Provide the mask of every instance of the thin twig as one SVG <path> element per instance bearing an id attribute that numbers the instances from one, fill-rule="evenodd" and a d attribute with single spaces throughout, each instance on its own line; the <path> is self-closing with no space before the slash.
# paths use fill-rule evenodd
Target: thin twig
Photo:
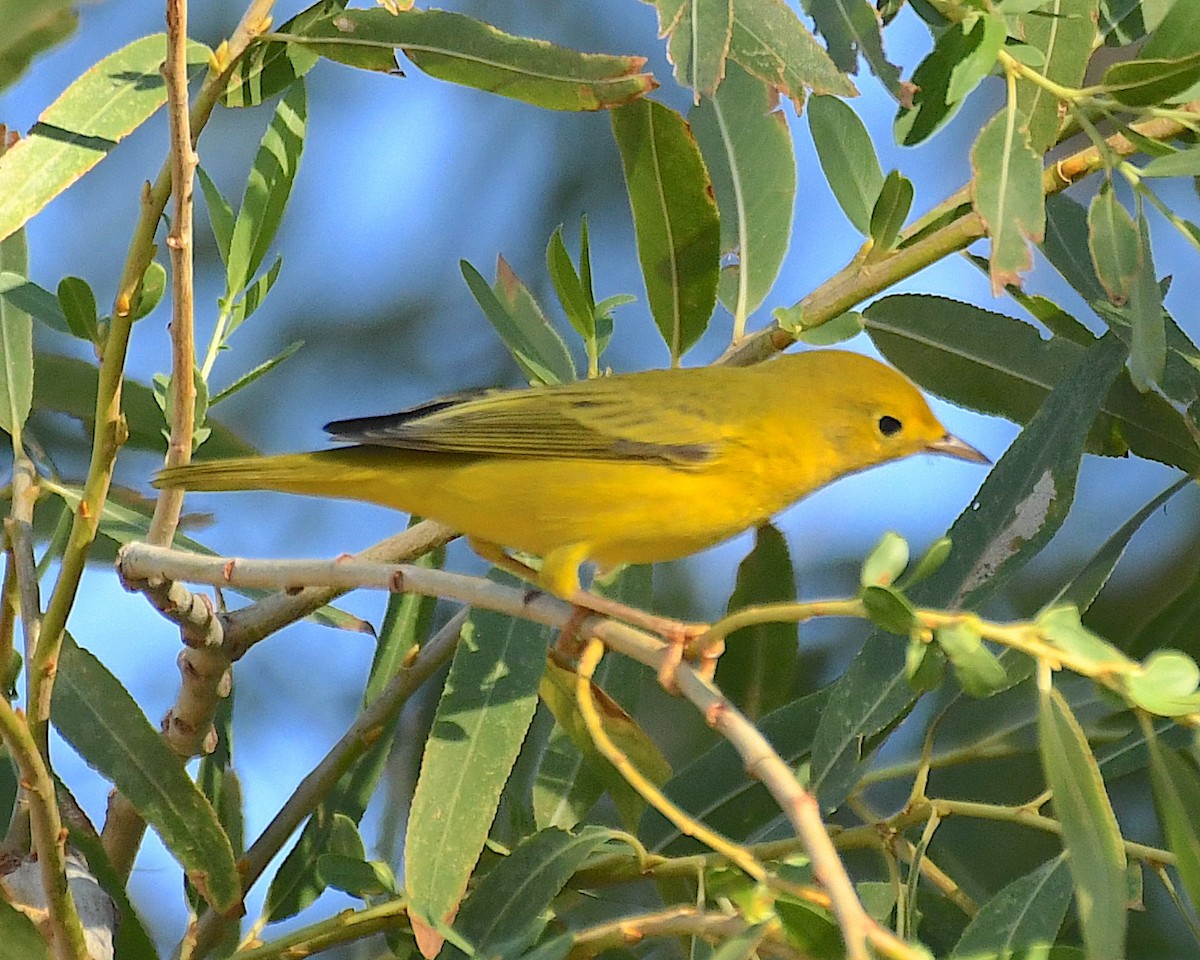
<path id="1" fill-rule="evenodd" d="M 198 161 L 193 145 L 188 105 L 188 17 L 187 0 L 166 0 L 167 56 L 163 71 L 166 82 L 170 138 L 170 163 L 174 214 L 166 241 L 172 270 L 172 320 L 170 326 L 172 365 L 170 397 L 170 434 L 165 461 L 167 468 L 183 465 L 190 461 L 195 427 L 196 386 L 195 381 L 193 225 L 194 176 Z M 167 546 L 172 542 L 182 509 L 185 491 L 179 487 L 160 492 L 149 529 L 148 542 Z"/>
<path id="2" fill-rule="evenodd" d="M 58 658 L 68 616 L 72 608 L 111 483 L 117 453 L 128 435 L 122 414 L 122 386 L 134 304 L 155 249 L 154 235 L 171 191 L 170 159 L 164 164 L 153 186 L 144 190 L 139 218 L 133 233 L 114 302 L 113 317 L 103 342 L 98 378 L 91 456 L 83 491 L 62 556 L 59 575 L 46 609 L 38 650 L 30 666 L 37 696 L 29 702 L 36 711 L 30 718 L 34 739 L 44 752 L 48 739 L 48 697 L 44 690 Z M 253 0 L 227 44 L 223 44 L 216 61 L 195 99 L 190 118 L 193 142 L 208 120 L 225 87 L 227 76 L 257 35 L 268 29 L 274 0 Z"/>

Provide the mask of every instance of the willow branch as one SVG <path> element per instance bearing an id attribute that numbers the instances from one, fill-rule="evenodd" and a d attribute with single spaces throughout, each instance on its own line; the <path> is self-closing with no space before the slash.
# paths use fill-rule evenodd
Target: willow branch
<path id="1" fill-rule="evenodd" d="M 190 461 L 195 425 L 196 386 L 195 381 L 193 203 L 194 180 L 198 159 L 193 146 L 188 105 L 187 25 L 188 19 L 187 0 L 166 0 L 168 51 L 164 71 L 166 81 L 170 139 L 170 166 L 174 214 L 166 241 L 172 268 L 172 320 L 170 326 L 172 365 L 170 400 L 171 427 L 165 462 L 166 467 L 180 466 Z M 157 500 L 148 535 L 149 542 L 164 545 L 171 544 L 182 509 L 185 491 L 179 487 L 162 491 Z"/>
<path id="2" fill-rule="evenodd" d="M 154 235 L 171 191 L 171 166 L 168 158 L 154 184 L 143 192 L 140 216 L 136 224 L 116 294 L 111 324 L 103 342 L 98 377 L 91 456 L 81 500 L 75 512 L 61 561 L 59 575 L 47 606 L 36 656 L 29 666 L 34 677 L 37 713 L 30 717 L 34 738 L 44 752 L 48 733 L 48 697 L 43 690 L 57 662 L 68 615 L 73 605 L 111 483 L 117 453 L 128 435 L 121 408 L 124 370 L 132 324 L 132 311 L 145 273 L 154 253 Z M 255 37 L 267 29 L 273 0 L 253 0 L 201 87 L 189 116 L 193 143 L 206 124 L 225 87 L 228 75 Z"/>
<path id="3" fill-rule="evenodd" d="M 787 311 L 799 313 L 803 330 L 813 329 L 860 305 L 863 301 L 953 253 L 963 250 L 986 234 L 983 222 L 970 205 L 970 186 L 962 188 L 903 232 L 898 247 L 887 255 L 874 260 L 859 255 Z M 800 332 L 783 329 L 776 320 L 766 327 L 733 344 L 720 360 L 735 365 L 749 365 L 766 359 L 796 342 Z M 1043 193 L 1049 197 L 1103 167 L 1105 158 L 1098 148 L 1090 147 L 1050 164 L 1043 173 Z M 1138 134 L 1153 140 L 1167 141 L 1189 130 L 1186 124 L 1175 119 L 1158 118 L 1131 126 Z M 1137 145 L 1120 133 L 1106 139 L 1106 148 L 1121 157 L 1138 153 Z M 1200 100 L 1183 107 L 1186 113 L 1200 113 Z"/>

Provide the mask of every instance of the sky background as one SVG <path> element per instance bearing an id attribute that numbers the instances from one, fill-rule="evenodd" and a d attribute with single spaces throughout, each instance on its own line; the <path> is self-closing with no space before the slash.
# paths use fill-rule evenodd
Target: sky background
<path id="1" fill-rule="evenodd" d="M 216 409 L 214 416 L 268 453 L 321 447 L 327 420 L 388 412 L 458 388 L 520 383 L 519 373 L 461 280 L 460 258 L 490 277 L 501 253 L 553 314 L 555 302 L 545 268 L 545 242 L 560 223 L 574 251 L 580 215 L 589 217 L 597 298 L 632 292 L 639 301 L 616 311 L 616 334 L 604 361 L 618 372 L 666 365 L 669 356 L 646 310 L 624 185 L 607 115 L 554 113 L 432 79 L 408 64 L 404 80 L 321 62 L 308 77 L 308 138 L 293 196 L 274 248 L 285 258 L 278 285 L 218 363 L 213 386 L 221 387 L 299 338 L 307 347 L 265 380 Z M 236 668 L 235 756 L 244 776 L 251 839 L 352 719 L 373 648 L 369 638 L 299 624 L 257 646 Z M 967 504 L 986 474 L 978 466 L 928 456 L 848 479 L 811 497 L 781 516 L 805 596 L 852 590 L 855 565 L 885 530 L 896 529 L 919 550 L 942 533 Z M 160 114 L 28 225 L 32 279 L 51 290 L 68 273 L 88 279 L 104 312 L 123 262 L 142 182 L 155 176 L 165 155 L 165 120 Z M 398 530 L 404 519 L 381 508 L 263 494 L 192 496 L 189 507 L 215 516 L 200 538 L 217 551 L 246 556 L 330 556 L 358 550 Z M 91 568 L 69 626 L 121 678 L 154 723 L 168 709 L 177 690 L 178 635 L 138 597 L 124 594 L 109 570 Z M 507 29 L 594 51 L 642 55 L 662 85 L 655 98 L 686 111 L 691 97 L 673 84 L 651 6 L 631 0 L 603 5 L 527 0 L 446 4 Z M 1175 476 L 1155 463 L 1086 459 L 1072 516 L 1053 546 L 1027 570 L 1021 591 L 1044 600 L 1107 535 Z M 824 183 L 806 127 L 788 104 L 800 177 L 793 243 L 779 282 L 750 327 L 765 326 L 774 307 L 791 304 L 845 264 L 861 244 Z M 133 39 L 162 29 L 160 4 L 86 2 L 76 36 L 44 57 L 0 99 L 0 121 L 21 132 L 85 68 Z M 918 214 L 966 183 L 968 145 L 981 120 L 1001 104 L 1002 88 L 990 80 L 948 127 L 920 149 L 899 149 L 889 133 L 895 105 L 869 75 L 861 74 L 855 108 L 873 133 L 885 172 L 895 166 L 915 182 Z M 218 110 L 199 146 L 201 162 L 235 206 L 271 107 L 242 111 Z M 750 534 L 658 573 L 666 608 L 690 594 L 698 617 L 722 612 Z M 1133 593 L 1144 576 L 1169 575 L 1196 536 L 1195 495 L 1189 491 L 1144 529 L 1115 585 Z M 131 890 L 152 930 L 167 943 L 182 929 L 178 868 L 152 840 L 135 867 Z M 951 296 L 1016 316 L 1015 305 L 991 297 L 985 277 L 957 256 L 917 275 L 898 289 Z M 1199 331 L 1188 307 L 1200 293 L 1194 253 L 1155 221 L 1158 272 L 1176 275 L 1167 304 L 1194 337 Z M 206 342 L 224 275 L 202 214 L 197 214 L 197 339 Z M 1013 425 L 937 403 L 937 411 L 951 430 L 997 459 L 1017 432 Z M 144 383 L 167 365 L 166 305 L 135 328 L 128 371 Z M 906 11 L 886 33 L 889 54 L 909 74 L 931 43 L 925 26 Z M 60 745 L 55 765 L 99 825 L 107 786 Z M 223 0 L 194 5 L 191 34 L 213 45 L 231 30 L 243 8 Z M 720 307 L 709 334 L 684 362 L 706 363 L 726 346 L 731 320 Z M 1081 304 L 1050 271 L 1039 268 L 1027 285 L 1075 309 Z M 122 459 L 121 480 L 144 491 L 153 462 L 137 455 Z M 377 624 L 384 600 L 377 595 L 357 595 L 343 605 Z M 460 569 L 482 569 L 463 549 L 454 548 L 450 563 Z M 303 5 L 280 2 L 275 20 L 283 22 Z M 50 334 L 40 345 L 62 352 L 62 339 Z M 872 353 L 862 336 L 849 347 Z M 835 670 L 846 650 L 821 667 Z"/>

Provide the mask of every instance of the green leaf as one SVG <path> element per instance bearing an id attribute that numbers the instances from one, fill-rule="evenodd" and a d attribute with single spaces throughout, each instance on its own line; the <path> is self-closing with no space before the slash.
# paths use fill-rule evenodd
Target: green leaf
<path id="1" fill-rule="evenodd" d="M 1083 82 L 1095 35 L 1097 0 L 1051 0 L 1037 10 L 1023 14 L 1018 18 L 1014 35 L 1019 36 L 1027 46 L 1044 54 L 1044 63 L 1037 69 L 1048 79 L 1062 86 L 1077 89 Z M 1057 141 L 1061 121 L 1059 101 L 1048 89 L 1020 77 L 1017 82 L 1017 107 L 1028 118 L 1029 146 L 1039 157 Z"/>
<path id="2" fill-rule="evenodd" d="M 721 251 L 737 260 L 722 270 L 719 288 L 720 301 L 736 317 L 744 320 L 764 302 L 777 278 L 790 242 L 797 184 L 795 155 L 788 126 L 778 108 L 777 96 L 761 82 L 733 63 L 715 97 L 704 101 L 691 112 L 691 125 L 711 176 L 720 215 Z"/>
<path id="3" fill-rule="evenodd" d="M 1064 844 L 1074 885 L 1082 935 L 1090 960 L 1118 960 L 1125 956 L 1126 903 L 1125 854 L 1120 832 L 1099 771 L 1081 727 L 1060 692 L 1051 688 L 1040 690 L 1038 716 L 1039 746 L 1047 782 L 1053 792 L 1054 813 L 1062 826 Z"/>
<path id="4" fill-rule="evenodd" d="M 709 178 L 692 133 L 679 114 L 658 103 L 641 99 L 612 112 L 612 128 L 619 148 L 633 214 L 639 256 L 652 314 L 669 349 L 674 364 L 704 333 L 715 305 L 719 275 L 720 224 Z"/>
<path id="5" fill-rule="evenodd" d="M 307 116 L 306 95 L 302 81 L 297 81 L 278 104 L 257 152 L 231 234 L 227 267 L 226 297 L 231 300 L 242 292 L 258 270 L 279 227 L 296 175 L 305 139 Z"/>
<path id="6" fill-rule="evenodd" d="M 868 230 L 874 245 L 880 252 L 886 252 L 894 247 L 910 211 L 914 194 L 913 183 L 897 171 L 893 169 L 884 180 L 878 198 L 871 212 Z"/>
<path id="7" fill-rule="evenodd" d="M 317 48 L 322 55 L 330 56 L 333 47 L 402 49 L 418 68 L 437 78 L 488 91 L 550 109 L 575 110 L 610 109 L 643 97 L 657 85 L 650 75 L 641 72 L 646 60 L 640 57 L 586 54 L 538 40 L 507 34 L 486 23 L 461 14 L 438 10 L 406 10 L 393 14 L 383 8 L 348 10 L 331 18 L 316 21 L 304 31 L 307 37 L 321 42 Z"/>
<path id="8" fill-rule="evenodd" d="M 18 273 L 10 271 L 0 271 L 0 309 L 7 305 L 28 313 L 33 317 L 55 331 L 70 335 L 72 334 L 57 298 L 54 294 Z"/>
<path id="9" fill-rule="evenodd" d="M 1072 580 L 1063 586 L 1049 605 L 1070 604 L 1082 611 L 1087 610 L 1108 580 L 1124 553 L 1128 543 L 1145 522 L 1178 492 L 1193 485 L 1192 477 L 1184 477 L 1160 493 L 1139 510 L 1120 528 L 1112 534 Z"/>
<path id="10" fill-rule="evenodd" d="M 991 242 L 991 279 L 993 296 L 1000 296 L 1007 284 L 1020 286 L 1020 274 L 1032 267 L 1032 255 L 1028 242 L 1041 243 L 1045 229 L 1044 193 L 1042 187 L 1042 166 L 1040 158 L 1028 145 L 1028 119 L 1017 109 L 1005 109 L 996 114 L 983 128 L 972 149 L 972 203 L 987 229 Z"/>
<path id="11" fill-rule="evenodd" d="M 549 324 L 529 292 L 501 256 L 497 258 L 497 283 L 492 287 L 468 261 L 459 261 L 463 276 L 481 308 L 531 383 L 553 384 L 575 380 L 574 366 L 565 344 L 557 332 Z"/>
<path id="12" fill-rule="evenodd" d="M 598 749 L 584 723 L 576 695 L 577 674 L 552 659 L 547 662 L 539 690 L 543 701 L 551 710 L 559 726 L 567 733 L 577 750 L 596 772 L 611 796 L 622 820 L 630 830 L 641 815 L 646 805 L 640 795 L 621 775 Z M 671 767 L 655 743 L 621 705 L 593 683 L 592 694 L 597 704 L 603 728 L 609 738 L 647 779 L 656 785 L 664 784 L 671 775 Z"/>
<path id="13" fill-rule="evenodd" d="M 981 957 L 1002 957 L 1034 954 L 1034 949 L 1055 943 L 1071 899 L 1072 892 L 1071 877 L 1065 858 L 1061 854 L 1004 886 L 983 905 L 967 925 L 950 956 L 952 960 L 976 960 Z"/>
<path id="14" fill-rule="evenodd" d="M 269 36 L 255 41 L 230 73 L 223 96 L 223 104 L 228 107 L 244 107 L 255 106 L 288 89 L 319 61 L 319 52 L 308 44 L 276 42 Z M 279 26 L 275 32 L 286 35 L 305 34 L 316 22 L 328 19 L 344 10 L 347 0 L 320 0 Z M 389 50 L 375 53 L 375 63 L 383 71 L 395 66 L 395 59 Z"/>
<path id="15" fill-rule="evenodd" d="M 596 337 L 595 308 L 590 288 L 585 287 L 566 249 L 562 236 L 561 224 L 553 233 L 547 248 L 547 268 L 568 320 L 576 331 L 586 342 Z"/>
<path id="16" fill-rule="evenodd" d="M 814 93 L 856 97 L 857 90 L 808 30 L 792 8 L 783 0 L 734 0 L 734 18 L 729 57 L 790 100 L 798 111 L 802 107 L 805 89 L 811 89 Z"/>
<path id="17" fill-rule="evenodd" d="M 1035 623 L 1047 642 L 1060 649 L 1089 660 L 1099 667 L 1109 666 L 1122 670 L 1135 666 L 1133 661 L 1114 646 L 1082 624 L 1079 611 L 1075 606 L 1050 606 L 1037 615 Z"/>
<path id="18" fill-rule="evenodd" d="M 1143 671 L 1125 677 L 1126 694 L 1132 702 L 1148 712 L 1162 716 L 1180 716 L 1200 712 L 1200 695 L 1196 692 L 1200 683 L 1200 669 L 1192 658 L 1178 650 L 1157 650 L 1150 655 L 1143 665 Z"/>
<path id="19" fill-rule="evenodd" d="M 388 895 L 395 895 L 397 891 L 396 879 L 386 863 L 335 853 L 325 853 L 318 856 L 316 863 L 317 873 L 323 885 L 336 889 L 362 900 Z"/>
<path id="20" fill-rule="evenodd" d="M 668 0 L 666 5 L 678 8 L 674 17 L 668 26 L 660 6 L 660 20 L 664 27 L 662 34 L 667 37 L 667 55 L 674 68 L 675 79 L 680 85 L 694 90 L 696 102 L 702 97 L 710 97 L 714 95 L 725 74 L 733 26 L 734 0 L 688 0 L 680 5 Z"/>
<path id="21" fill-rule="evenodd" d="M 1173 100 L 1200 80 L 1200 50 L 1188 56 L 1176 59 L 1139 59 L 1120 62 L 1109 67 L 1101 81 L 1102 90 L 1124 105 L 1135 107 L 1155 106 Z"/>
<path id="22" fill-rule="evenodd" d="M 42 113 L 31 132 L 0 158 L 0 239 L 8 237 L 101 160 L 128 134 L 138 127 L 166 101 L 166 86 L 159 69 L 165 55 L 165 34 L 158 34 L 135 41 L 109 56 L 81 75 Z M 189 64 L 206 64 L 211 54 L 207 46 L 189 41 L 187 56 Z"/>
<path id="23" fill-rule="evenodd" d="M 999 16 L 985 14 L 964 22 L 968 54 L 952 68 L 946 92 L 947 102 L 952 103 L 966 98 L 995 67 L 998 55 L 1004 44 L 1006 36 L 1005 21 Z"/>
<path id="24" fill-rule="evenodd" d="M 861 587 L 878 586 L 889 586 L 895 583 L 907 567 L 910 556 L 908 543 L 898 534 L 890 531 L 885 533 L 863 563 L 859 578 Z"/>
<path id="25" fill-rule="evenodd" d="M 727 638 L 726 650 L 717 663 L 716 680 L 719 687 L 753 721 L 790 701 L 798 657 L 799 639 L 797 623 L 784 621 L 759 624 L 736 631 Z M 728 614 L 744 608 L 777 602 L 796 601 L 795 574 L 786 541 L 775 526 L 766 524 L 756 530 L 754 547 L 739 565 L 735 587 L 727 606 Z"/>
<path id="26" fill-rule="evenodd" d="M 136 298 L 130 309 L 131 323 L 142 319 L 151 313 L 160 303 L 165 292 L 167 276 L 165 268 L 157 261 L 152 260 L 147 266 Z"/>
<path id="27" fill-rule="evenodd" d="M 783 329 L 788 329 L 795 332 L 799 341 L 815 346 L 827 346 L 847 341 L 862 332 L 864 328 L 864 319 L 862 314 L 857 311 L 848 311 L 818 326 L 806 329 L 795 329 L 785 322 L 792 311 L 788 308 L 779 308 L 772 313 Z"/>
<path id="28" fill-rule="evenodd" d="M 235 216 L 231 206 L 202 166 L 198 166 L 196 170 L 201 187 L 214 239 L 222 264 L 228 266 L 230 248 L 235 220 Z"/>
<path id="29" fill-rule="evenodd" d="M 1139 51 L 1139 57 L 1155 59 L 1177 59 L 1200 49 L 1200 9 L 1194 4 L 1176 2 L 1168 4 L 1165 14 L 1157 25 L 1151 25 L 1152 34 Z M 1141 11 L 1144 20 L 1156 12 L 1146 8 Z"/>
<path id="30" fill-rule="evenodd" d="M 1031 325 L 949 299 L 919 295 L 896 295 L 876 301 L 866 310 L 866 330 L 886 359 L 931 392 L 969 408 L 1006 417 L 1018 423 L 1026 423 L 1066 373 L 1086 357 L 1089 349 L 1060 337 L 1044 342 Z M 1200 469 L 1200 450 L 1187 424 L 1169 402 L 1154 394 L 1139 394 L 1123 375 L 1104 398 L 1100 415 L 1087 438 L 1089 451 L 1121 456 L 1128 450 L 1147 458 L 1181 467 L 1189 472 Z"/>
<path id="31" fill-rule="evenodd" d="M 1163 381 L 1166 363 L 1166 331 L 1161 288 L 1157 280 L 1150 241 L 1149 227 L 1144 213 L 1139 213 L 1137 221 L 1139 244 L 1139 263 L 1126 309 L 1132 328 L 1129 365 L 1130 376 L 1135 388 L 1144 393 L 1150 391 Z"/>
<path id="32" fill-rule="evenodd" d="M 83 341 L 98 342 L 99 334 L 98 326 L 99 322 L 94 294 L 87 282 L 77 277 L 69 276 L 63 278 L 58 285 L 57 294 L 63 315 L 72 334 Z"/>
<path id="33" fill-rule="evenodd" d="M 1192 905 L 1200 904 L 1200 832 L 1197 827 L 1196 811 L 1200 809 L 1200 777 L 1194 764 L 1186 756 L 1159 743 L 1147 724 L 1151 784 L 1158 817 L 1169 848 L 1176 858 L 1175 866 Z"/>
<path id="34" fill-rule="evenodd" d="M 898 583 L 899 587 L 906 590 L 925 580 L 943 565 L 950 555 L 952 548 L 952 543 L 949 537 L 943 536 L 934 541 L 925 552 Z"/>
<path id="35" fill-rule="evenodd" d="M 1050 195 L 1046 201 L 1047 229 L 1042 251 L 1067 282 L 1089 303 L 1104 298 L 1105 294 L 1095 271 L 1089 248 L 1090 229 L 1087 222 L 1088 214 L 1080 204 L 1063 193 Z"/>
<path id="36" fill-rule="evenodd" d="M 67 637 L 64 642 L 52 702 L 52 719 L 60 734 L 89 764 L 115 785 L 156 832 L 215 910 L 225 911 L 241 900 L 241 884 L 230 843 L 211 806 L 187 774 L 179 757 L 174 754 L 123 687 L 101 662 Z"/>
<path id="37" fill-rule="evenodd" d="M 25 71 L 33 58 L 64 40 L 74 32 L 78 17 L 69 0 L 0 0 L 0 23 L 4 23 L 4 30 L 0 37 L 0 91 L 10 85 Z"/>
<path id="38" fill-rule="evenodd" d="M 30 314 L 16 305 L 8 297 L 0 297 L 0 427 L 11 436 L 14 450 L 21 446 L 23 427 L 33 405 L 34 369 L 32 321 Z M 23 277 L 29 267 L 25 231 L 19 230 L 0 241 L 0 273 L 15 274 Z M 1 164 L 5 156 L 0 156 Z"/>
<path id="39" fill-rule="evenodd" d="M 214 395 L 209 402 L 210 408 L 219 402 L 233 395 L 253 383 L 288 359 L 304 346 L 304 341 L 294 341 L 273 357 L 259 364 Z"/>
<path id="40" fill-rule="evenodd" d="M 526 838 L 488 872 L 472 891 L 455 921 L 455 928 L 475 949 L 477 956 L 516 956 L 539 938 L 552 916 L 550 906 L 586 859 L 612 836 L 608 830 L 587 828 L 578 835 L 552 828 L 540 831 Z M 448 952 L 449 960 L 465 955 L 452 947 Z"/>
<path id="41" fill-rule="evenodd" d="M 935 630 L 935 639 L 953 666 L 957 680 L 965 693 L 976 698 L 987 697 L 1011 685 L 1005 668 L 997 658 L 983 643 L 979 634 L 966 623 L 959 623 Z"/>
<path id="42" fill-rule="evenodd" d="M 226 341 L 237 328 L 259 308 L 273 287 L 279 275 L 282 264 L 282 255 L 278 255 L 266 272 L 258 276 L 246 289 L 243 295 L 236 300 L 231 311 L 225 335 Z"/>
<path id="43" fill-rule="evenodd" d="M 486 839 L 502 791 L 533 716 L 547 645 L 546 629 L 481 609 L 472 613 L 471 629 L 464 630 L 434 717 L 410 811 L 406 836 L 404 865 L 405 885 L 411 894 L 410 914 L 433 927 L 449 922 L 455 914 Z"/>
<path id="44" fill-rule="evenodd" d="M 894 132 L 897 142 L 906 146 L 914 146 L 929 138 L 944 126 L 957 111 L 963 101 L 950 99 L 951 84 L 955 81 L 957 65 L 968 60 L 984 41 L 986 29 L 972 31 L 964 22 L 950 25 L 936 40 L 934 48 L 917 67 L 912 76 L 911 83 L 915 88 L 910 105 L 901 104 L 894 120 Z"/>
<path id="45" fill-rule="evenodd" d="M 1112 303 L 1120 305 L 1128 301 L 1138 273 L 1141 268 L 1141 252 L 1138 228 L 1129 212 L 1118 202 L 1111 184 L 1106 182 L 1091 202 L 1087 213 L 1088 243 L 1096 275 Z"/>
<path id="46" fill-rule="evenodd" d="M 870 135 L 852 107 L 835 97 L 818 96 L 810 99 L 808 106 L 808 121 L 814 145 L 825 177 L 838 203 L 852 225 L 864 236 L 869 235 L 872 214 L 884 183 L 884 177 Z"/>
<path id="47" fill-rule="evenodd" d="M 46 939 L 28 916 L 9 903 L 8 899 L 0 899 L 0 956 L 5 960 L 50 960 L 49 946 Z"/>
<path id="48" fill-rule="evenodd" d="M 867 0 L 803 0 L 804 8 L 815 21 L 818 31 L 824 36 L 830 57 L 843 73 L 856 73 L 858 57 L 865 59 L 873 73 L 893 96 L 899 96 L 901 89 L 899 68 L 887 61 L 883 48 L 880 20 L 872 6 Z"/>
<path id="49" fill-rule="evenodd" d="M 862 589 L 860 595 L 867 613 L 872 623 L 884 630 L 902 636 L 909 636 L 916 622 L 915 610 L 910 602 L 900 593 L 893 588 L 882 586 L 867 586 Z"/>
<path id="50" fill-rule="evenodd" d="M 1200 177 L 1200 148 L 1193 147 L 1189 149 L 1176 151 L 1164 156 L 1156 157 L 1139 170 L 1139 175 L 1146 178 L 1163 177 Z M 1184 7 L 1189 5 L 1179 5 Z"/>

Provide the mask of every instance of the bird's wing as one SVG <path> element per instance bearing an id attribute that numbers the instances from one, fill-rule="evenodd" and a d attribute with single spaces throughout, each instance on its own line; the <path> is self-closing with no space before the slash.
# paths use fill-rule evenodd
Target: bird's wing
<path id="1" fill-rule="evenodd" d="M 494 456 L 617 461 L 656 461 L 678 466 L 698 466 L 714 458 L 720 438 L 712 424 L 686 401 L 656 392 L 629 389 L 626 383 L 614 389 L 611 381 L 600 380 L 543 389 L 480 392 L 453 395 L 391 415 L 346 420 L 327 424 L 325 429 L 340 441 L 424 451 Z"/>

